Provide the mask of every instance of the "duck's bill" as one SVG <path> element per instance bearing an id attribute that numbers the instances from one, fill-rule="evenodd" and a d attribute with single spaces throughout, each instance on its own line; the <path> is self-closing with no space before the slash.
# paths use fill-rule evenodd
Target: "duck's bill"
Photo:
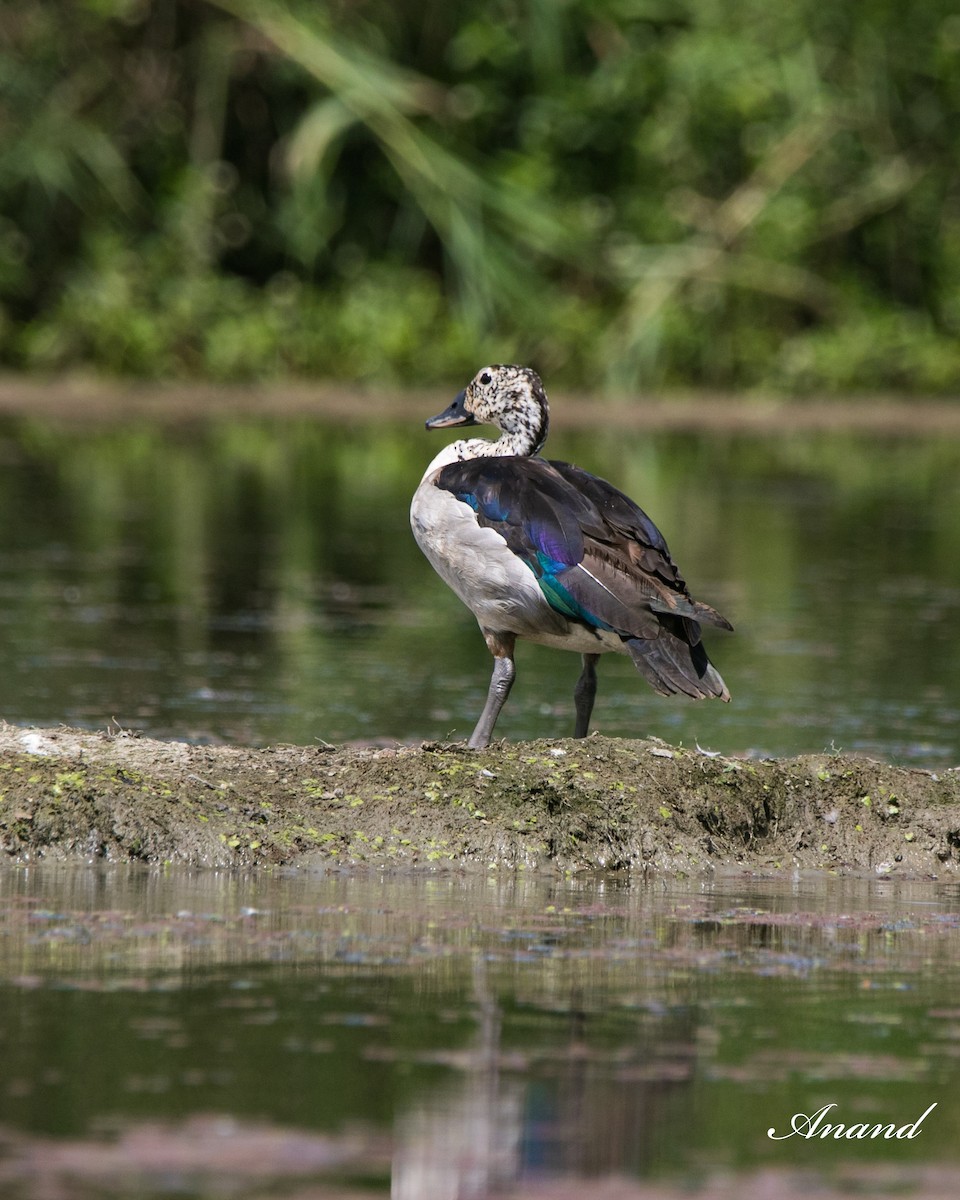
<path id="1" fill-rule="evenodd" d="M 426 429 L 438 429 L 456 426 L 472 425 L 476 423 L 474 415 L 465 408 L 465 391 L 461 391 L 455 398 L 448 408 L 438 415 L 426 421 Z"/>

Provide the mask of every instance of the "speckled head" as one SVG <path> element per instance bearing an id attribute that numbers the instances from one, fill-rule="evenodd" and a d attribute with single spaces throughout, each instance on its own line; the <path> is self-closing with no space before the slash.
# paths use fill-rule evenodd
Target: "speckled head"
<path id="1" fill-rule="evenodd" d="M 444 412 L 426 422 L 426 428 L 432 429 L 481 423 L 497 425 L 510 441 L 515 439 L 517 446 L 515 453 L 532 455 L 538 452 L 546 440 L 549 420 L 547 399 L 539 375 L 532 369 L 517 365 L 493 364 L 482 369 Z"/>

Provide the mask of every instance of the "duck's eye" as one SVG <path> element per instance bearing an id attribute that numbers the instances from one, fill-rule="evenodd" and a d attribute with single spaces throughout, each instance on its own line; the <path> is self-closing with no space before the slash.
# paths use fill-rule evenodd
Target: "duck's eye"
<path id="1" fill-rule="evenodd" d="M 484 386 L 489 385 L 492 381 L 492 375 L 488 372 L 483 372 L 480 376 L 479 382 Z"/>

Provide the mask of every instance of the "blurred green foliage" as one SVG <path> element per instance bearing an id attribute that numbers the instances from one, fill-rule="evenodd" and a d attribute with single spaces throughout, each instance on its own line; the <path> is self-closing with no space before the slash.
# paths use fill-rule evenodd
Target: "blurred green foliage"
<path id="1" fill-rule="evenodd" d="M 25 0 L 0 12 L 0 364 L 19 369 L 95 369 L 144 377 L 199 376 L 227 379 L 292 375 L 425 383 L 460 378 L 488 359 L 531 361 L 554 380 L 591 389 L 684 386 L 949 392 L 960 388 L 960 18 L 954 1 L 821 0 L 461 0 L 338 0 Z"/>

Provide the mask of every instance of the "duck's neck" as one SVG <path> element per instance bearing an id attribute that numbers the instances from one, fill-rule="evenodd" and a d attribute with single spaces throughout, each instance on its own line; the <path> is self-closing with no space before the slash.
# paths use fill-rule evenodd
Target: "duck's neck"
<path id="1" fill-rule="evenodd" d="M 514 421 L 509 428 L 503 429 L 499 438 L 495 440 L 476 438 L 458 440 L 445 446 L 429 465 L 424 475 L 425 480 L 445 466 L 457 462 L 486 457 L 505 457 L 510 456 L 531 457 L 540 451 L 546 439 L 548 427 L 548 415 L 544 404 L 535 420 L 530 419 Z"/>
<path id="2" fill-rule="evenodd" d="M 548 415 L 545 406 L 534 411 L 525 410 L 517 414 L 511 414 L 510 424 L 502 429 L 500 437 L 494 440 L 480 438 L 464 439 L 452 444 L 456 449 L 457 458 L 462 460 L 482 457 L 533 456 L 541 450 L 546 440 L 548 429 Z"/>
<path id="3" fill-rule="evenodd" d="M 535 448 L 513 435 L 505 435 L 496 440 L 490 440 L 481 438 L 463 439 L 452 444 L 451 449 L 455 449 L 457 458 L 461 460 L 485 457 L 529 456 L 535 452 Z"/>

